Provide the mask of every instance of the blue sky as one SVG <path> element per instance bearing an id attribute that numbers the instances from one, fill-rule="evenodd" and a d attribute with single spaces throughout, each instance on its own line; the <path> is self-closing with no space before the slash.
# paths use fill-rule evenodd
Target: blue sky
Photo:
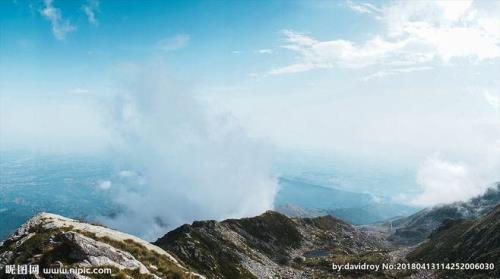
<path id="1" fill-rule="evenodd" d="M 167 76 L 176 80 L 209 111 L 230 115 L 249 137 L 261 139 L 289 153 L 299 152 L 333 158 L 347 158 L 351 161 L 381 163 L 413 169 L 419 184 L 430 193 L 419 200 L 421 204 L 433 203 L 443 184 L 448 184 L 458 192 L 471 188 L 463 194 L 469 196 L 482 190 L 481 186 L 499 179 L 500 105 L 500 25 L 498 1 L 207 1 L 51 1 L 17 0 L 0 2 L 0 78 L 3 149 L 20 148 L 57 150 L 63 147 L 86 151 L 104 148 L 115 140 L 105 123 L 105 106 L 120 94 L 129 74 L 142 67 L 161 67 Z"/>
<path id="2" fill-rule="evenodd" d="M 215 83 L 246 78 L 249 72 L 264 72 L 291 56 L 263 55 L 259 52 L 282 44 L 281 31 L 289 28 L 309 31 L 319 36 L 341 36 L 358 37 L 357 26 L 365 21 L 369 27 L 372 20 L 353 15 L 347 16 L 348 8 L 340 3 L 311 3 L 288 1 L 247 2 L 243 1 L 219 1 L 210 3 L 203 1 L 129 1 L 113 2 L 55 1 L 51 5 L 61 15 L 56 26 L 63 30 L 65 23 L 70 30 L 63 31 L 60 38 L 53 32 L 50 20 L 42 14 L 45 4 L 41 1 L 3 1 L 2 6 L 2 59 L 10 70 L 1 76 L 8 77 L 28 74 L 33 82 L 47 79 L 64 78 L 68 82 L 82 82 L 80 77 L 84 75 L 88 83 L 99 82 L 103 72 L 110 72 L 114 65 L 124 62 L 158 58 L 158 43 L 184 35 L 188 42 L 174 53 L 162 54 L 176 70 L 189 75 L 196 75 Z M 93 3 L 100 3 L 93 10 L 95 21 L 90 22 L 84 10 L 87 5 L 92 7 Z M 223 65 L 213 72 L 213 64 Z M 326 25 L 333 17 L 337 20 Z M 357 21 L 355 26 L 351 25 L 353 19 Z M 245 55 L 231 55 L 239 52 Z"/>

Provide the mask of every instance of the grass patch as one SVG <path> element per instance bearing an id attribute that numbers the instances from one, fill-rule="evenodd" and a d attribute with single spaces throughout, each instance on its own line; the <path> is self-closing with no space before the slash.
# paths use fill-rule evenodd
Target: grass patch
<path id="1" fill-rule="evenodd" d="M 148 268 L 150 272 L 162 278 L 171 279 L 180 279 L 189 278 L 189 274 L 186 274 L 186 270 L 183 269 L 169 259 L 167 257 L 149 249 L 131 239 L 126 239 L 124 242 L 115 240 L 108 237 L 98 237 L 92 233 L 75 230 L 79 233 L 93 239 L 110 245 L 118 249 L 128 252 L 141 262 Z M 138 276 L 138 270 L 134 271 L 128 270 L 122 270 L 122 273 L 124 273 L 138 279 L 151 278 L 150 276 L 144 277 L 144 274 Z M 153 265 L 157 269 L 151 268 Z"/>

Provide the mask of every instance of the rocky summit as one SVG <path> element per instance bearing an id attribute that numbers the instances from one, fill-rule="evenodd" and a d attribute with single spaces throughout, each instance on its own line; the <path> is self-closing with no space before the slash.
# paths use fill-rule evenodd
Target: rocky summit
<path id="1" fill-rule="evenodd" d="M 205 278 L 192 272 L 166 251 L 139 238 L 98 225 L 90 224 L 52 214 L 43 213 L 34 217 L 16 231 L 12 236 L 2 243 L 0 247 L 0 278 L 132 278 L 136 279 L 149 278 Z M 40 272 L 45 268 L 63 268 L 68 269 L 81 267 L 105 267 L 112 270 L 112 274 L 99 274 L 91 276 L 70 274 L 58 275 L 47 275 Z M 39 267 L 39 274 L 21 275 L 7 275 L 6 268 L 10 265 L 30 265 Z"/>
<path id="2" fill-rule="evenodd" d="M 168 233 L 163 237 L 157 240 L 155 244 L 176 255 L 184 262 L 196 270 L 203 273 L 210 278 L 329 278 L 343 275 L 332 270 L 332 263 L 385 262 L 392 261 L 387 249 L 378 241 L 359 231 L 354 227 L 340 220 L 330 216 L 311 218 L 289 218 L 276 212 L 269 211 L 254 218 L 232 219 L 219 222 L 214 221 L 196 222 L 190 225 L 185 225 Z M 368 273 L 358 272 L 351 272 L 349 276 L 358 277 L 361 273 L 368 277 Z M 372 276 L 385 277 L 381 272 Z"/>

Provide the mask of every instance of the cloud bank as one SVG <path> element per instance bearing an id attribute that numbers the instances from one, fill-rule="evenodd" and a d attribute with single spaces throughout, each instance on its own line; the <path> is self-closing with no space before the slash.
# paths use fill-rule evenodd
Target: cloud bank
<path id="1" fill-rule="evenodd" d="M 498 181 L 500 173 L 500 140 L 495 145 L 489 146 L 484 148 L 483 157 L 478 158 L 475 162 L 471 163 L 465 162 L 456 162 L 443 159 L 438 156 L 431 157 L 422 163 L 417 173 L 417 182 L 421 187 L 423 191 L 411 203 L 421 206 L 432 206 L 438 204 L 452 203 L 458 201 L 464 201 L 481 194 L 493 183 Z"/>
<path id="2" fill-rule="evenodd" d="M 310 35 L 286 29 L 283 33 L 287 42 L 285 48 L 298 54 L 297 62 L 270 70 L 269 74 L 286 74 L 307 71 L 320 68 L 362 68 L 374 65 L 383 66 L 388 68 L 406 66 L 414 67 L 436 61 L 444 63 L 448 63 L 452 58 L 465 58 L 477 61 L 500 58 L 500 20 L 498 16 L 500 9 L 498 2 L 484 3 L 478 3 L 471 1 L 398 1 L 379 7 L 369 4 L 349 2 L 346 5 L 355 12 L 372 16 L 384 25 L 384 31 L 362 42 L 356 42 L 345 39 L 325 40 L 319 40 Z"/>
<path id="3" fill-rule="evenodd" d="M 103 117 L 99 102 L 82 97 L 68 98 L 64 101 L 39 98 L 31 100 L 19 100 L 2 96 L 0 104 L 0 149 L 23 150 L 56 153 L 99 153 L 107 149 L 111 139 L 108 129 L 103 124 Z"/>
<path id="4" fill-rule="evenodd" d="M 153 239 L 164 233 L 170 228 L 195 220 L 248 216 L 258 214 L 272 207 L 276 189 L 276 182 L 270 171 L 270 147 L 263 143 L 249 138 L 227 115 L 211 115 L 187 88 L 169 77 L 160 67 L 134 67 L 128 67 L 124 84 L 112 106 L 112 115 L 110 124 L 119 139 L 116 150 L 124 164 L 133 170 L 119 173 L 139 173 L 141 182 L 123 187 L 116 200 L 126 209 L 118 218 L 104 220 L 110 225 L 149 239 Z M 134 180 L 135 176 L 126 176 Z"/>

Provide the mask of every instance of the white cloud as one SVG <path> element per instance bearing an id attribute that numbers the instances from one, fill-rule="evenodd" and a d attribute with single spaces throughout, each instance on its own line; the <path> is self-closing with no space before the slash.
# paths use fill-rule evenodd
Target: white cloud
<path id="1" fill-rule="evenodd" d="M 358 13 L 365 14 L 371 14 L 380 13 L 381 11 L 380 9 L 373 5 L 369 3 L 365 3 L 352 1 L 347 1 L 346 4 L 349 8 Z"/>
<path id="2" fill-rule="evenodd" d="M 498 59 L 500 55 L 500 20 L 497 15 L 500 11 L 500 7 L 494 6 L 487 9 L 481 6 L 475 5 L 470 1 L 400 1 L 378 8 L 368 4 L 356 4 L 348 2 L 349 7 L 356 11 L 370 14 L 377 12 L 376 18 L 384 24 L 384 32 L 360 43 L 343 39 L 320 41 L 309 35 L 289 30 L 283 32 L 288 43 L 283 47 L 299 54 L 297 62 L 270 70 L 269 74 L 279 74 L 292 73 L 311 70 L 317 68 L 360 68 L 375 65 L 419 65 L 435 62 L 445 63 L 454 58 L 463 58 L 478 62 L 489 59 Z"/>
<path id="3" fill-rule="evenodd" d="M 75 30 L 77 28 L 71 24 L 69 20 L 63 19 L 62 14 L 60 9 L 53 6 L 53 0 L 44 0 L 44 8 L 40 10 L 40 14 L 46 18 L 51 22 L 52 27 L 52 31 L 57 40 L 62 40 L 65 38 L 66 34 Z"/>
<path id="4" fill-rule="evenodd" d="M 283 32 L 286 37 L 287 37 L 287 41 L 292 44 L 285 47 L 292 49 L 296 46 L 312 46 L 318 42 L 318 41 L 311 37 L 305 34 L 295 32 L 291 30 L 284 30 Z"/>
<path id="5" fill-rule="evenodd" d="M 172 37 L 165 38 L 156 43 L 156 48 L 161 50 L 164 51 L 170 51 L 177 50 L 183 48 L 187 46 L 190 40 L 190 36 L 187 34 L 178 34 Z"/>
<path id="6" fill-rule="evenodd" d="M 106 181 L 101 181 L 98 183 L 98 187 L 103 190 L 107 190 L 111 188 L 112 184 L 112 182 L 108 180 L 104 180 Z"/>
<path id="7" fill-rule="evenodd" d="M 261 49 L 257 51 L 259 52 L 257 53 L 264 54 L 270 54 L 274 51 L 271 49 Z"/>
<path id="8" fill-rule="evenodd" d="M 406 55 L 408 60 L 415 54 L 402 52 L 410 42 L 406 40 L 390 42 L 378 36 L 371 39 L 360 45 L 348 40 L 343 40 L 319 41 L 314 38 L 307 35 L 289 30 L 285 30 L 284 33 L 289 44 L 283 47 L 300 54 L 300 61 L 294 64 L 270 70 L 270 74 L 279 74 L 306 71 L 316 68 L 330 68 L 334 67 L 351 68 L 360 68 L 383 62 L 389 56 L 397 54 L 395 58 L 401 59 Z"/>
<path id="9" fill-rule="evenodd" d="M 87 17 L 88 20 L 90 24 L 94 25 L 98 25 L 99 22 L 98 21 L 96 17 L 96 12 L 100 11 L 99 10 L 99 6 L 100 4 L 98 0 L 88 0 L 87 3 L 88 4 L 83 5 L 82 8 Z"/>
<path id="10" fill-rule="evenodd" d="M 459 1 L 453 0 L 442 0 L 440 1 L 436 1 L 435 4 L 440 7 L 441 7 L 442 11 L 443 18 L 447 20 L 457 20 L 461 18 L 467 11 L 469 9 L 473 2 L 473 0 L 463 0 Z"/>
<path id="11" fill-rule="evenodd" d="M 168 75 L 162 67 L 143 67 L 137 66 L 135 71 L 131 71 L 123 78 L 127 81 L 124 91 L 120 91 L 110 110 L 111 115 L 110 125 L 117 133 L 116 147 L 120 155 L 115 158 L 125 165 L 130 166 L 130 171 L 139 172 L 145 183 L 138 188 L 135 182 L 129 192 L 126 188 L 116 196 L 117 201 L 125 207 L 123 214 L 112 220 L 106 220 L 107 224 L 144 237 L 148 239 L 155 239 L 168 229 L 157 224 L 159 219 L 170 228 L 199 219 L 223 219 L 231 217 L 254 216 L 272 207 L 276 190 L 276 183 L 271 170 L 271 147 L 266 143 L 248 137 L 230 115 L 222 114 L 215 115 L 188 89 Z M 122 177 L 130 174 L 121 172 Z"/>
<path id="12" fill-rule="evenodd" d="M 485 91 L 484 94 L 484 96 L 486 100 L 493 108 L 498 109 L 500 108 L 500 94 L 496 94 L 489 91 Z"/>
<path id="13" fill-rule="evenodd" d="M 417 181 L 423 189 L 423 193 L 414 200 L 414 204 L 422 206 L 429 206 L 444 203 L 449 203 L 461 200 L 465 200 L 481 193 L 481 191 L 475 187 L 473 175 L 467 166 L 461 163 L 455 163 L 449 162 L 436 158 L 431 158 L 424 162 L 420 168 L 417 175 Z"/>
<path id="14" fill-rule="evenodd" d="M 234 54 L 252 53 L 263 54 L 272 54 L 273 52 L 273 50 L 271 49 L 260 49 L 256 50 L 232 50 L 231 53 Z"/>
<path id="15" fill-rule="evenodd" d="M 433 69 L 432 67 L 428 66 L 421 66 L 417 67 L 397 68 L 395 68 L 387 70 L 378 71 L 378 72 L 368 75 L 361 79 L 364 81 L 368 81 L 374 79 L 381 78 L 386 76 L 397 75 L 403 73 L 408 73 L 418 71 L 424 71 Z"/>
<path id="16" fill-rule="evenodd" d="M 119 172 L 118 175 L 122 177 L 132 177 L 137 176 L 137 173 L 133 171 L 127 170 L 123 170 Z"/>
<path id="17" fill-rule="evenodd" d="M 280 74 L 287 74 L 301 72 L 307 71 L 312 69 L 316 67 L 313 64 L 309 63 L 296 63 L 298 64 L 294 64 L 287 66 L 278 68 L 270 70 L 269 74 L 273 75 Z"/>
<path id="18" fill-rule="evenodd" d="M 421 206 L 430 206 L 461 201 L 465 201 L 484 192 L 490 184 L 498 181 L 499 177 L 500 157 L 500 145 L 497 141 L 497 143 L 484 148 L 484 156 L 480 158 L 476 158 L 475 164 L 470 164 L 462 162 L 453 162 L 436 157 L 430 158 L 423 162 L 418 171 L 417 176 L 417 182 L 421 187 L 423 192 L 411 202 Z"/>
<path id="19" fill-rule="evenodd" d="M 467 57 L 481 60 L 500 57 L 500 29 L 495 22 L 499 20 L 496 15 L 500 12 L 500 6 L 492 7 L 493 13 L 487 9 L 478 5 L 473 5 L 474 1 L 400 1 L 383 8 L 382 22 L 385 24 L 388 37 L 411 39 L 428 47 L 426 52 L 444 61 L 457 57 Z"/>

